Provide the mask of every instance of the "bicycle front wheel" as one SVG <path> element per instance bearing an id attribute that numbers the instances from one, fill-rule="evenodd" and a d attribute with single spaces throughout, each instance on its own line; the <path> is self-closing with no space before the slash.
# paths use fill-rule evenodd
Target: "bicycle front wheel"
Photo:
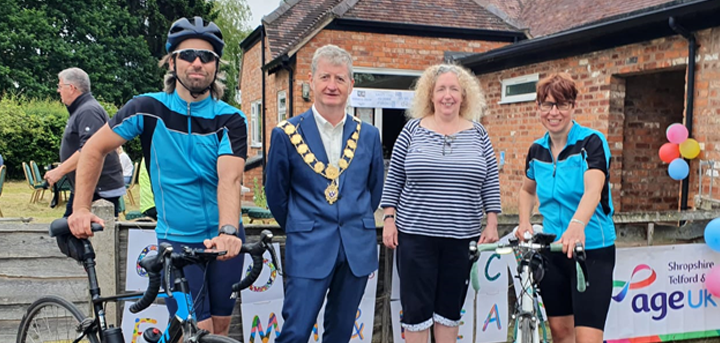
<path id="1" fill-rule="evenodd" d="M 73 342 L 80 334 L 77 330 L 79 325 L 86 317 L 74 304 L 62 298 L 54 296 L 45 296 L 31 304 L 23 318 L 19 327 L 16 343 L 57 342 Z M 83 338 L 80 342 L 85 343 L 100 343 L 94 332 Z"/>
<path id="2" fill-rule="evenodd" d="M 234 339 L 224 336 L 220 336 L 211 334 L 207 334 L 199 339 L 199 343 L 240 343 L 240 342 Z"/>
<path id="3" fill-rule="evenodd" d="M 521 336 L 521 343 L 534 343 L 533 341 L 533 337 L 532 326 L 530 322 L 530 319 L 526 317 L 522 317 L 519 321 L 519 329 L 521 333 L 520 338 Z"/>

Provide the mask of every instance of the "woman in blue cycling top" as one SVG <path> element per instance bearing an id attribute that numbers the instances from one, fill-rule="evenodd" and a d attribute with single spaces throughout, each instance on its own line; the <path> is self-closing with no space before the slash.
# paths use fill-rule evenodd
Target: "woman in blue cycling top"
<path id="1" fill-rule="evenodd" d="M 615 264 L 615 231 L 612 219 L 613 209 L 609 183 L 610 151 L 605 136 L 600 132 L 584 127 L 573 120 L 578 91 L 570 75 L 563 73 L 552 74 L 537 83 L 537 114 L 547 133 L 531 145 L 526 160 L 526 174 L 519 194 L 519 206 L 520 224 L 516 234 L 521 240 L 526 231 L 532 233 L 531 214 L 537 194 L 545 233 L 556 234 L 565 254 L 546 254 L 548 270 L 540 283 L 540 289 L 548 317 L 554 343 L 587 342 L 602 342 L 604 328 L 611 298 L 613 269 Z M 573 248 L 580 243 L 587 249 L 587 279 L 591 285 L 582 294 L 576 290 L 575 266 L 572 256 Z"/>

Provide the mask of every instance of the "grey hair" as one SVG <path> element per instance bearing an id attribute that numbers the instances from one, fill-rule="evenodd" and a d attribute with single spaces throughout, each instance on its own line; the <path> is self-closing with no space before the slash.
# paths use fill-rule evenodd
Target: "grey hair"
<path id="1" fill-rule="evenodd" d="M 58 75 L 58 78 L 63 82 L 72 85 L 78 89 L 81 93 L 87 93 L 91 91 L 91 85 L 89 77 L 87 73 L 81 69 L 76 67 L 72 67 L 61 71 Z"/>
<path id="2" fill-rule="evenodd" d="M 225 64 L 229 63 L 221 59 L 219 64 L 218 64 L 214 81 L 210 88 L 211 95 L 215 100 L 219 100 L 223 97 L 226 86 L 224 83 L 226 79 L 226 73 L 223 71 L 219 71 L 220 64 Z M 175 92 L 177 79 L 172 69 L 168 68 L 167 72 L 164 76 L 164 92 L 169 93 Z M 166 55 L 159 61 L 158 66 L 163 67 L 167 63 L 169 67 L 169 61 L 172 56 L 172 53 Z"/>
<path id="3" fill-rule="evenodd" d="M 316 73 L 318 64 L 320 59 L 324 59 L 328 62 L 334 65 L 346 65 L 348 69 L 350 79 L 353 79 L 353 75 L 352 57 L 347 51 L 335 45 L 329 44 L 316 50 L 313 56 L 311 64 L 311 72 L 313 76 Z"/>

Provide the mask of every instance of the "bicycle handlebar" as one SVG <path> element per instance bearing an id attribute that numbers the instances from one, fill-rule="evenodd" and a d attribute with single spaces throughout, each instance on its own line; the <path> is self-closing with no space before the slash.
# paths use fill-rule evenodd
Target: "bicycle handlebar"
<path id="1" fill-rule="evenodd" d="M 55 237 L 68 234 L 71 234 L 71 232 L 66 218 L 59 218 L 54 220 L 51 224 L 49 229 L 49 233 L 50 237 Z M 91 231 L 94 232 L 103 231 L 103 226 L 97 223 L 92 222 L 91 225 Z"/>
<path id="2" fill-rule="evenodd" d="M 149 285 L 142 298 L 130 307 L 130 313 L 140 312 L 150 306 L 157 296 L 161 283 L 161 270 L 164 270 L 167 297 L 173 297 L 169 290 L 170 280 L 170 269 L 183 267 L 190 264 L 196 264 L 213 259 L 226 253 L 225 251 L 209 251 L 201 249 L 192 249 L 184 247 L 182 252 L 175 252 L 171 245 L 163 242 L 158 249 L 158 254 L 141 260 L 140 265 L 148 271 Z M 266 250 L 271 252 L 271 257 L 277 267 L 275 251 L 272 246 L 273 234 L 268 230 L 263 230 L 259 242 L 243 244 L 240 253 L 249 253 L 253 260 L 253 268 L 249 274 L 239 282 L 232 286 L 233 294 L 248 287 L 257 280 L 262 270 L 263 262 L 263 255 Z"/>
<path id="3" fill-rule="evenodd" d="M 263 230 L 261 233 L 261 238 L 257 242 L 249 244 L 243 244 L 241 251 L 241 253 L 247 253 L 251 255 L 253 262 L 253 266 L 250 272 L 239 282 L 233 285 L 232 288 L 234 295 L 238 292 L 252 285 L 258 279 L 263 267 L 263 255 L 265 251 L 270 251 L 272 262 L 280 273 L 279 263 L 278 265 L 276 254 L 272 245 L 272 241 L 273 235 L 271 231 L 267 230 Z"/>
<path id="4" fill-rule="evenodd" d="M 470 259 L 473 263 L 478 260 L 481 252 L 494 251 L 499 254 L 509 253 L 503 250 L 508 248 L 512 249 L 533 250 L 535 251 L 548 250 L 552 252 L 562 252 L 564 246 L 559 243 L 543 244 L 530 241 L 520 241 L 516 239 L 512 239 L 507 243 L 497 243 L 479 244 L 471 240 L 469 249 L 470 253 Z M 589 285 L 587 278 L 586 253 L 583 245 L 578 243 L 573 250 L 572 256 L 576 264 L 576 269 L 577 291 L 584 292 Z"/>

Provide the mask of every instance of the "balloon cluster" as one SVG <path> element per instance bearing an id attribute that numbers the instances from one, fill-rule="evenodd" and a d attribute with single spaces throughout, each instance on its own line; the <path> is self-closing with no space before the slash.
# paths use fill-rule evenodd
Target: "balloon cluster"
<path id="1" fill-rule="evenodd" d="M 689 159 L 696 158 L 700 152 L 700 146 L 696 140 L 688 137 L 688 130 L 683 124 L 676 123 L 669 126 L 666 131 L 666 136 L 669 142 L 662 145 L 659 151 L 659 156 L 662 161 L 669 164 L 668 169 L 668 173 L 671 178 L 675 180 L 683 180 L 689 175 L 689 164 L 682 158 Z"/>
<path id="2" fill-rule="evenodd" d="M 707 245 L 716 252 L 720 252 L 720 218 L 716 218 L 708 223 L 704 232 L 704 237 Z M 705 286 L 708 292 L 717 297 L 720 297 L 720 265 L 715 265 L 705 277 Z"/>

